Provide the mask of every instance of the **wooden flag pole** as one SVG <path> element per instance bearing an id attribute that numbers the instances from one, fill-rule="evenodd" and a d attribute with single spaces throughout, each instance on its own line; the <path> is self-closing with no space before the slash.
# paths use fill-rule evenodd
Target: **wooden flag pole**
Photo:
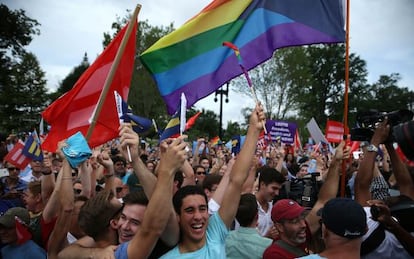
<path id="1" fill-rule="evenodd" d="M 135 9 L 127 29 L 119 47 L 112 65 L 106 79 L 94 113 L 86 136 L 86 139 L 88 142 L 91 137 L 104 103 L 116 72 L 121 59 L 125 49 L 127 43 L 132 32 L 134 25 L 137 21 L 137 17 L 139 12 L 141 8 L 141 4 L 138 4 Z"/>
<path id="2" fill-rule="evenodd" d="M 350 5 L 350 1 L 348 0 L 346 2 L 346 43 L 345 48 L 346 52 L 345 59 L 345 82 L 344 105 L 344 135 L 343 137 L 346 142 L 349 142 L 348 137 L 349 133 L 348 126 L 348 100 L 349 78 L 349 29 Z M 343 160 L 342 165 L 342 171 L 340 189 L 340 193 L 341 197 L 345 197 L 346 177 L 346 169 L 348 161 L 347 160 Z"/>

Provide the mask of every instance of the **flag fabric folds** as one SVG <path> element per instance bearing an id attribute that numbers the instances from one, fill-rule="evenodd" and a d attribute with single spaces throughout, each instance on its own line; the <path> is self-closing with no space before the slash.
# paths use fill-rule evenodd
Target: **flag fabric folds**
<path id="1" fill-rule="evenodd" d="M 28 157 L 26 157 L 23 153 L 24 145 L 25 144 L 20 141 L 18 141 L 14 146 L 12 150 L 10 150 L 6 156 L 5 155 L 4 160 L 14 165 L 19 168 L 19 169 L 24 170 L 30 162 L 32 160 Z"/>
<path id="2" fill-rule="evenodd" d="M 160 39 L 140 56 L 141 60 L 153 76 L 160 92 L 167 105 L 168 113 L 173 114 L 180 100 L 180 96 L 183 91 L 188 99 L 188 107 L 213 92 L 225 83 L 242 73 L 238 66 L 237 58 L 231 49 L 222 46 L 222 42 L 231 42 L 237 46 L 243 56 L 244 67 L 248 70 L 272 57 L 274 50 L 285 47 L 319 43 L 331 43 L 344 42 L 345 38 L 343 10 L 343 0 L 240 0 L 236 1 L 224 0 L 215 0 L 194 17 L 185 23 L 182 27 Z"/>
<path id="3" fill-rule="evenodd" d="M 165 129 L 162 133 L 160 137 L 160 141 L 162 141 L 168 138 L 175 138 L 179 136 L 185 131 L 186 127 L 186 105 L 187 101 L 185 96 L 183 92 L 180 98 L 180 102 L 176 111 L 167 125 Z"/>
<path id="4" fill-rule="evenodd" d="M 160 141 L 162 141 L 168 138 L 175 138 L 179 136 L 180 134 L 180 108 L 172 117 L 165 128 L 160 137 Z"/>
<path id="5" fill-rule="evenodd" d="M 127 24 L 117 35 L 90 67 L 86 70 L 75 84 L 71 90 L 66 93 L 54 102 L 42 113 L 42 117 L 51 125 L 51 129 L 42 145 L 42 149 L 48 151 L 55 152 L 59 141 L 68 137 L 79 131 L 86 136 L 89 127 L 91 123 L 90 121 L 95 110 L 106 79 L 113 63 L 117 52 L 128 26 Z M 123 99 L 127 99 L 134 65 L 137 23 L 134 21 L 131 25 L 135 26 L 128 40 L 114 76 L 108 92 L 110 93 L 115 90 L 121 95 Z M 116 109 L 114 98 L 106 98 L 93 132 L 88 141 L 89 146 L 92 148 L 104 143 L 118 136 L 119 119 Z"/>
<path id="6" fill-rule="evenodd" d="M 31 133 L 25 143 L 25 145 L 22 151 L 22 152 L 24 155 L 32 160 L 41 161 L 43 161 L 43 153 L 41 149 L 40 142 L 39 138 L 36 131 L 35 131 Z"/>
<path id="7" fill-rule="evenodd" d="M 150 119 L 138 116 L 133 114 L 131 109 L 128 105 L 116 91 L 114 93 L 117 110 L 120 122 L 126 122 L 131 123 L 133 130 L 137 133 L 142 133 L 150 129 L 152 125 L 152 121 Z"/>
<path id="8" fill-rule="evenodd" d="M 203 112 L 198 111 L 200 112 L 198 112 L 187 120 L 185 129 L 186 131 L 190 129 L 190 128 L 194 126 L 197 119 L 201 114 Z"/>

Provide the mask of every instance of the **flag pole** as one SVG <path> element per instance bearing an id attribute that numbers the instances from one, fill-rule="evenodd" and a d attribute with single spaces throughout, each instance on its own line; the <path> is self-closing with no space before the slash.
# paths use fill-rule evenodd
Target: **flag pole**
<path id="1" fill-rule="evenodd" d="M 238 60 L 239 66 L 241 67 L 243 74 L 244 74 L 253 97 L 256 104 L 256 105 L 260 103 L 259 102 L 253 85 L 247 70 L 246 69 L 243 64 L 242 58 L 240 54 L 239 48 L 237 46 L 230 42 L 223 42 L 222 46 L 226 46 L 233 50 Z M 265 121 L 262 121 L 263 129 L 266 135 L 268 134 L 265 124 Z"/>
<path id="2" fill-rule="evenodd" d="M 86 139 L 88 142 L 91 137 L 104 103 L 113 80 L 114 76 L 124 52 L 126 45 L 134 27 L 134 25 L 137 21 L 137 17 L 139 12 L 141 8 L 141 4 L 138 4 L 135 9 L 127 29 L 119 47 L 117 51 L 116 55 L 105 82 L 94 113 L 89 127 L 87 132 Z"/>
<path id="3" fill-rule="evenodd" d="M 344 137 L 343 135 L 344 140 L 348 143 L 349 141 L 348 137 L 349 133 L 348 126 L 348 101 L 349 79 L 349 33 L 350 7 L 350 0 L 346 0 L 346 33 L 345 52 L 346 50 L 345 57 L 345 82 L 344 105 Z M 346 177 L 346 168 L 348 161 L 343 159 L 342 166 L 341 184 L 340 193 L 341 197 L 345 197 Z"/>

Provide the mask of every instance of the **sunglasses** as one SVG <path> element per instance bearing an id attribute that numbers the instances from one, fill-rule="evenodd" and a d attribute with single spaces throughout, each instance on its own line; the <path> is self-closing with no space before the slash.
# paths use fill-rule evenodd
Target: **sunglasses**
<path id="1" fill-rule="evenodd" d="M 205 171 L 201 171 L 203 172 L 199 171 L 195 173 L 198 175 L 204 174 L 205 176 L 206 172 Z"/>
<path id="2" fill-rule="evenodd" d="M 116 193 L 120 193 L 123 189 L 123 187 L 116 187 Z"/>
<path id="3" fill-rule="evenodd" d="M 10 171 L 20 171 L 20 169 L 15 167 L 8 167 L 7 169 Z"/>
<path id="4" fill-rule="evenodd" d="M 81 189 L 74 188 L 73 190 L 75 194 L 79 195 L 82 191 Z"/>

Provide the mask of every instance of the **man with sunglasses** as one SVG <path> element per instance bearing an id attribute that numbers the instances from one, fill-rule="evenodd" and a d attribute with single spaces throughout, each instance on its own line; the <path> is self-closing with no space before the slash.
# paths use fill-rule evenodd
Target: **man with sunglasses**
<path id="1" fill-rule="evenodd" d="M 5 165 L 6 167 L 9 175 L 1 178 L 0 180 L 2 187 L 3 191 L 3 195 L 14 194 L 20 194 L 25 190 L 27 189 L 27 182 L 21 179 L 19 175 L 20 175 L 20 169 L 8 162 L 7 161 Z"/>

